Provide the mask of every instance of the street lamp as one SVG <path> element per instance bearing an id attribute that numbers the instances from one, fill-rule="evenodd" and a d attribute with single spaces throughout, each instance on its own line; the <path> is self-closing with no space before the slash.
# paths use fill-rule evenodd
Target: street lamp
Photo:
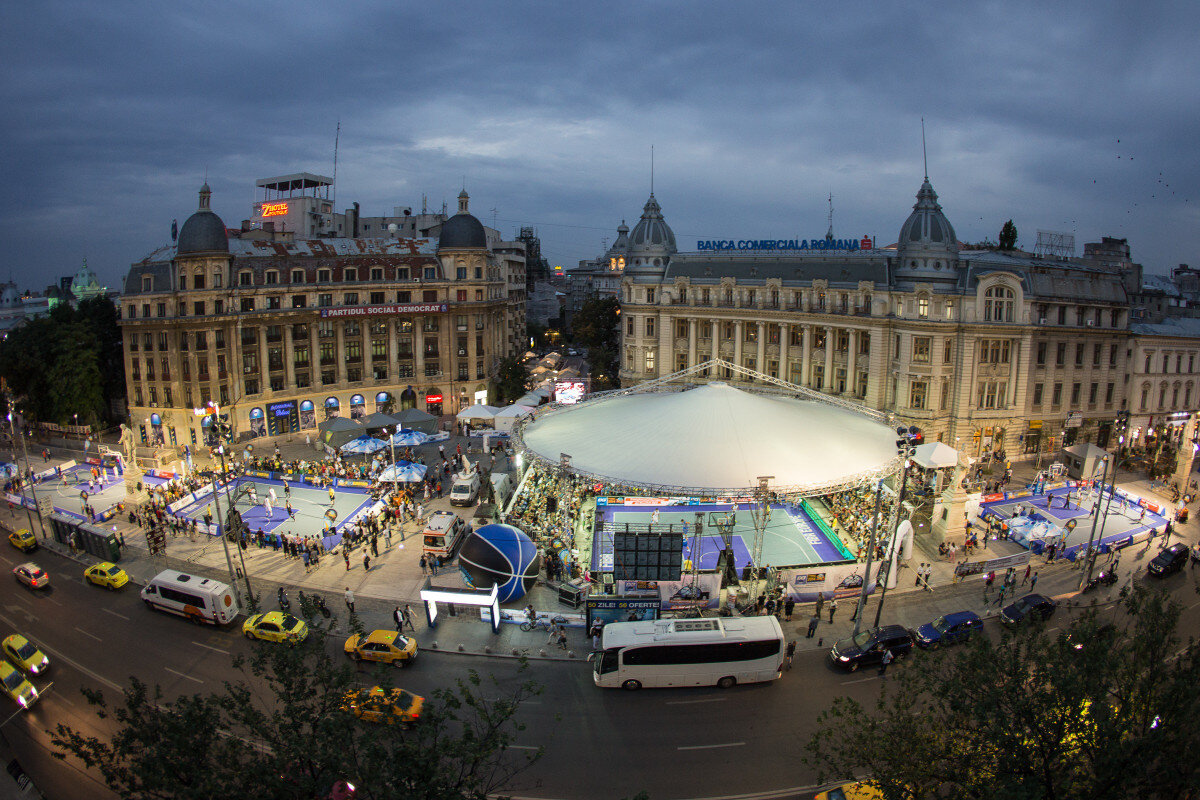
<path id="1" fill-rule="evenodd" d="M 891 565 L 895 557 L 896 539 L 908 476 L 916 445 L 922 441 L 923 435 L 917 426 L 904 427 L 896 428 L 898 437 L 896 444 L 899 453 L 904 457 L 902 479 L 897 495 L 891 530 L 891 535 L 877 583 L 882 582 L 880 600 L 875 617 L 874 626 L 878 628 L 886 594 Z"/>
<path id="2" fill-rule="evenodd" d="M 14 415 L 10 409 L 7 416 L 10 423 L 10 428 L 14 442 L 14 461 L 16 461 L 15 443 L 17 436 Z M 41 531 L 43 539 L 47 538 L 44 522 L 39 507 L 38 512 L 39 527 Z M 28 461 L 28 455 L 23 434 L 21 437 L 22 449 L 27 470 L 29 470 Z M 33 478 L 30 476 L 29 482 L 34 501 L 35 506 L 37 506 L 37 496 Z M 27 516 L 31 532 L 33 527 L 32 516 L 30 509 L 26 505 Z"/>

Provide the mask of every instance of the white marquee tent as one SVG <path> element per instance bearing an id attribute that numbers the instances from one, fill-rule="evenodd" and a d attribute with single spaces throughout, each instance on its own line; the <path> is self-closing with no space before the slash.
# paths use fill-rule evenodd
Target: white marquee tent
<path id="1" fill-rule="evenodd" d="M 511 430 L 518 420 L 533 413 L 533 409 L 527 406 L 513 404 L 502 409 L 494 416 L 495 430 L 507 433 Z"/>
<path id="2" fill-rule="evenodd" d="M 724 383 L 712 383 L 680 392 L 632 394 L 595 400 L 543 415 L 520 431 L 525 449 L 544 462 L 558 464 L 562 454 L 569 455 L 571 470 L 613 483 L 685 489 L 742 490 L 757 485 L 758 476 L 772 476 L 771 486 L 780 492 L 813 494 L 853 485 L 894 469 L 898 460 L 895 430 L 867 414 L 818 401 L 744 391 Z"/>

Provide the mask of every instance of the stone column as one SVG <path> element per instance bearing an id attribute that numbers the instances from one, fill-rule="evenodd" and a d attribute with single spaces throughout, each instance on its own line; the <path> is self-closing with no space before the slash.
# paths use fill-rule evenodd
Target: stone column
<path id="1" fill-rule="evenodd" d="M 719 358 L 719 344 L 721 329 L 721 320 L 712 320 L 710 323 L 710 330 L 711 336 L 710 340 L 711 350 L 711 359 L 715 360 Z"/>
<path id="2" fill-rule="evenodd" d="M 766 323 L 760 321 L 756 323 L 757 325 L 757 340 L 756 369 L 765 374 L 767 373 L 765 361 L 766 329 Z"/>
<path id="3" fill-rule="evenodd" d="M 337 366 L 337 381 L 339 385 L 346 383 L 347 379 L 347 368 L 345 360 L 345 342 L 344 321 L 339 321 L 334 323 L 335 333 L 335 362 Z M 349 416 L 348 409 L 345 416 Z"/>
<path id="4" fill-rule="evenodd" d="M 283 353 L 286 387 L 291 391 L 295 385 L 294 348 L 292 324 L 281 324 L 283 336 Z"/>
<path id="5" fill-rule="evenodd" d="M 800 385 L 807 387 L 811 387 L 811 377 L 810 372 L 811 366 L 812 344 L 812 327 L 805 324 L 802 328 L 802 364 Z"/>
<path id="6" fill-rule="evenodd" d="M 740 319 L 735 321 L 734 326 L 734 347 L 733 362 L 739 366 L 742 364 L 743 342 L 743 328 L 744 322 Z"/>
<path id="7" fill-rule="evenodd" d="M 849 329 L 848 335 L 847 368 L 847 389 L 848 393 L 854 396 L 855 383 L 856 353 L 858 331 L 855 329 Z"/>
<path id="8" fill-rule="evenodd" d="M 833 386 L 833 365 L 834 329 L 830 326 L 825 326 L 825 348 L 824 371 L 824 391 L 831 391 Z"/>
<path id="9" fill-rule="evenodd" d="M 780 366 L 779 371 L 779 377 L 783 380 L 790 381 L 790 377 L 788 360 L 789 348 L 789 326 L 785 323 L 779 323 L 780 333 L 779 362 Z"/>
<path id="10" fill-rule="evenodd" d="M 257 345 L 259 374 L 252 377 L 258 377 L 259 387 L 260 393 L 270 392 L 269 365 L 268 358 L 267 325 L 258 325 L 258 347 Z"/>
<path id="11" fill-rule="evenodd" d="M 695 366 L 697 362 L 697 349 L 698 323 L 697 319 L 693 317 L 687 318 L 688 326 L 688 358 L 687 365 L 689 368 Z"/>

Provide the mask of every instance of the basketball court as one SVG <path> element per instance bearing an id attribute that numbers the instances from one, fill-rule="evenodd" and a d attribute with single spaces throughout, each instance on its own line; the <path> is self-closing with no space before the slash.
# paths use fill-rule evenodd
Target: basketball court
<path id="1" fill-rule="evenodd" d="M 92 477 L 91 473 L 92 465 L 83 464 L 63 470 L 61 476 L 51 474 L 40 480 L 34 488 L 39 498 L 49 497 L 56 511 L 80 519 L 86 519 L 82 509 L 85 503 L 90 504 L 98 517 L 103 517 L 119 503 L 126 499 L 126 491 L 122 474 L 118 472 L 114 478 L 111 469 L 102 470 L 99 480 L 89 489 L 88 482 Z M 141 479 L 144 484 L 154 486 L 162 484 L 165 480 L 146 474 Z M 33 493 L 27 485 L 23 491 L 23 496 L 32 500 Z"/>
<path id="2" fill-rule="evenodd" d="M 1059 552 L 1070 558 L 1078 548 L 1087 546 L 1095 522 L 1096 545 L 1118 544 L 1163 527 L 1167 523 L 1166 511 L 1156 512 L 1137 504 L 1138 498 L 1130 496 L 1123 498 L 1121 491 L 1110 501 L 1106 491 L 1100 500 L 1096 491 L 1062 487 L 1052 490 L 1043 495 L 1016 497 L 981 504 L 980 513 L 985 518 L 992 516 L 1009 524 L 1013 533 L 1012 540 L 1033 551 L 1039 553 L 1053 542 L 1060 542 Z"/>
<path id="3" fill-rule="evenodd" d="M 731 504 L 664 505 L 618 505 L 605 502 L 597 505 L 591 569 L 595 571 L 612 571 L 614 556 L 613 533 L 627 529 L 639 532 L 684 533 L 684 560 L 692 560 L 694 547 L 699 550 L 699 570 L 715 570 L 725 542 L 716 521 L 730 520 L 730 543 L 738 572 L 751 564 L 755 531 L 750 508 L 743 505 L 736 512 Z M 763 538 L 762 566 L 782 568 L 847 563 L 855 560 L 841 542 L 803 503 L 772 505 Z M 696 543 L 696 513 L 702 514 L 703 529 Z"/>
<path id="4" fill-rule="evenodd" d="M 222 512 L 227 513 L 227 498 L 237 497 L 236 507 L 250 531 L 276 532 L 303 537 L 320 536 L 329 520 L 325 513 L 331 508 L 327 489 L 289 482 L 290 496 L 285 495 L 282 482 L 258 477 L 243 477 L 238 478 L 227 487 L 221 487 L 219 500 Z M 350 487 L 335 488 L 335 500 L 332 506 L 337 515 L 331 527 L 339 529 L 344 522 L 374 502 L 364 490 Z M 218 518 L 211 493 L 179 511 L 179 515 L 188 519 L 203 520 L 206 511 L 211 511 L 215 522 Z M 265 504 L 270 489 L 274 489 L 276 497 L 269 515 Z M 290 520 L 284 503 L 289 499 L 294 512 Z M 247 490 L 254 487 L 257 503 Z"/>

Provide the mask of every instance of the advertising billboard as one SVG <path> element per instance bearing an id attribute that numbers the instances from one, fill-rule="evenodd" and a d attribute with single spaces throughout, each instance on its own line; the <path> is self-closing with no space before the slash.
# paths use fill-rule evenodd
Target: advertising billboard
<path id="1" fill-rule="evenodd" d="M 586 397 L 587 391 L 587 385 L 585 381 L 567 380 L 556 381 L 554 390 L 555 402 L 563 404 L 574 404 L 580 402 Z"/>

